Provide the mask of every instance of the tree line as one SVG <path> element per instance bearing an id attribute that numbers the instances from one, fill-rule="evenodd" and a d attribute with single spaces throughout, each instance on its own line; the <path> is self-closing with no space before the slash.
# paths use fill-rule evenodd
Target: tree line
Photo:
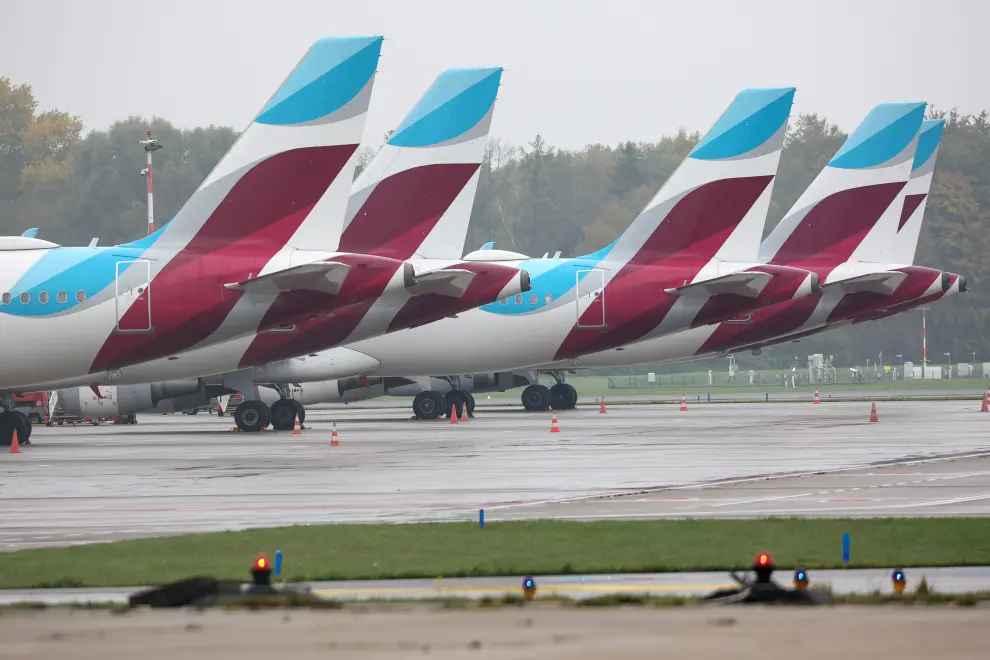
<path id="1" fill-rule="evenodd" d="M 158 224 L 172 217 L 238 137 L 230 127 L 177 128 L 165 119 L 132 117 L 83 135 L 83 121 L 64 110 L 39 112 L 30 86 L 0 78 L 0 235 L 18 234 L 30 227 L 40 227 L 39 236 L 64 245 L 84 245 L 95 236 L 105 245 L 134 240 L 146 231 L 145 155 L 138 144 L 148 129 L 167 147 L 155 153 L 155 210 Z M 520 146 L 493 137 L 486 151 L 465 250 L 469 251 L 492 239 L 500 247 L 538 256 L 559 251 L 567 257 L 592 252 L 611 242 L 624 230 L 698 141 L 700 134 L 683 130 L 652 142 L 627 142 L 617 145 L 590 144 L 579 150 L 556 149 L 540 135 Z M 990 268 L 990 122 L 986 111 L 976 114 L 929 109 L 929 115 L 947 120 L 916 262 L 966 275 L 971 290 L 933 305 L 927 315 L 929 360 L 938 363 L 950 351 L 953 362 L 990 359 L 990 292 L 982 285 Z M 876 322 L 834 329 L 818 336 L 764 350 L 761 356 L 737 355 L 741 367 L 787 367 L 813 353 L 833 354 L 837 364 L 852 365 L 875 361 L 882 351 L 885 364 L 895 363 L 894 355 L 921 362 L 921 318 L 916 310 Z M 771 230 L 848 136 L 822 116 L 805 113 L 791 120 L 774 190 L 766 232 Z M 359 167 L 375 154 L 370 146 L 360 154 Z"/>

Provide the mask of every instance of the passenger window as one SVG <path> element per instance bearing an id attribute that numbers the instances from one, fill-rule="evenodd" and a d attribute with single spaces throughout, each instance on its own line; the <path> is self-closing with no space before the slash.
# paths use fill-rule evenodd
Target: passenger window
<path id="1" fill-rule="evenodd" d="M 518 304 L 522 304 L 523 300 L 523 296 L 521 294 L 517 294 L 515 297 L 515 303 Z"/>
<path id="2" fill-rule="evenodd" d="M 47 304 L 49 299 L 49 296 L 47 292 L 40 292 L 39 295 L 39 303 L 43 304 Z"/>
<path id="3" fill-rule="evenodd" d="M 504 305 L 508 303 L 508 298 L 504 298 L 500 300 L 500 303 Z"/>
<path id="4" fill-rule="evenodd" d="M 67 302 L 67 292 L 63 291 L 62 291 L 57 294 L 57 299 L 60 304 L 63 304 Z"/>
<path id="5" fill-rule="evenodd" d="M 530 305 L 534 305 L 538 304 L 538 295 L 536 294 L 531 294 L 530 297 Z"/>
<path id="6" fill-rule="evenodd" d="M 552 294 L 548 293 L 546 294 L 545 295 L 545 302 L 546 304 L 550 304 L 552 302 L 553 298 L 552 299 Z"/>
<path id="7" fill-rule="evenodd" d="M 1 301 L 2 299 L 2 304 L 10 304 L 11 302 L 11 294 L 8 292 L 6 292 L 2 294 L 2 298 L 0 298 Z"/>
<path id="8" fill-rule="evenodd" d="M 76 300 L 80 303 L 85 301 L 86 299 L 86 294 L 84 291 L 80 290 L 76 292 Z"/>
<path id="9" fill-rule="evenodd" d="M 25 292 L 21 294 L 20 295 L 20 302 L 23 304 L 29 304 L 30 302 L 30 294 L 29 292 Z"/>

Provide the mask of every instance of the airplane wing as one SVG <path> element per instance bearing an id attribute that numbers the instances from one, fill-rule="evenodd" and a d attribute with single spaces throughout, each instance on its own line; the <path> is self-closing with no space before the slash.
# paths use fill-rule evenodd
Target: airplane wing
<path id="1" fill-rule="evenodd" d="M 88 247 L 96 247 L 99 239 L 99 237 L 93 237 L 88 245 Z"/>
<path id="2" fill-rule="evenodd" d="M 667 294 L 686 297 L 708 297 L 720 294 L 738 295 L 749 298 L 757 298 L 772 277 L 770 273 L 755 271 L 733 273 L 723 276 L 697 282 L 680 287 L 664 289 Z"/>
<path id="3" fill-rule="evenodd" d="M 882 294 L 892 294 L 906 278 L 908 274 L 897 271 L 884 271 L 860 276 L 829 283 L 825 286 L 837 286 L 845 293 L 868 292 Z"/>
<path id="4" fill-rule="evenodd" d="M 406 287 L 408 292 L 413 295 L 434 294 L 457 298 L 462 297 L 476 275 L 473 271 L 458 269 L 447 269 L 431 271 L 415 275 L 412 284 Z"/>
<path id="5" fill-rule="evenodd" d="M 317 262 L 295 266 L 239 282 L 223 284 L 227 289 L 258 294 L 275 294 L 288 291 L 307 290 L 331 294 L 337 294 L 351 268 L 349 265 L 337 262 Z"/>

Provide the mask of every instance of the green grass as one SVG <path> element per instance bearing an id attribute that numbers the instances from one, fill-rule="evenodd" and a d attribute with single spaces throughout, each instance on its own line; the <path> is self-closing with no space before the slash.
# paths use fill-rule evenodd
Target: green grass
<path id="1" fill-rule="evenodd" d="M 845 531 L 851 533 L 853 567 L 933 566 L 990 564 L 990 518 L 888 519 L 822 520 L 809 519 L 569 522 L 565 521 L 490 522 L 483 531 L 475 523 L 389 524 L 302 526 L 149 539 L 5 553 L 0 568 L 0 587 L 117 586 L 157 584 L 198 574 L 237 579 L 248 577 L 248 569 L 255 553 L 283 550 L 286 578 L 293 580 L 456 577 L 461 576 L 714 570 L 746 567 L 758 551 L 770 551 L 780 567 L 805 566 L 810 569 L 841 567 L 841 537 Z"/>

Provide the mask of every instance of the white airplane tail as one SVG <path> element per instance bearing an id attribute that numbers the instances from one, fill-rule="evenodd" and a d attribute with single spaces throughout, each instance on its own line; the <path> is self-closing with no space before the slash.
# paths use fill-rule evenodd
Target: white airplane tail
<path id="1" fill-rule="evenodd" d="M 760 256 L 762 261 L 812 270 L 824 278 L 838 265 L 847 261 L 876 261 L 889 237 L 894 234 L 902 205 L 893 203 L 901 197 L 908 179 L 925 110 L 926 103 L 893 103 L 876 106 L 844 144 L 761 245 Z"/>
<path id="2" fill-rule="evenodd" d="M 944 120 L 925 120 L 919 134 L 910 177 L 904 191 L 904 201 L 895 233 L 882 254 L 881 261 L 899 264 L 913 264 L 915 258 L 928 197 L 931 188 L 938 150 L 945 125 Z"/>
<path id="3" fill-rule="evenodd" d="M 373 254 L 406 260 L 414 256 L 437 259 L 460 259 L 464 245 L 502 72 L 501 68 L 451 69 L 442 72 L 357 180 L 350 198 L 340 245 L 340 250 Z"/>

